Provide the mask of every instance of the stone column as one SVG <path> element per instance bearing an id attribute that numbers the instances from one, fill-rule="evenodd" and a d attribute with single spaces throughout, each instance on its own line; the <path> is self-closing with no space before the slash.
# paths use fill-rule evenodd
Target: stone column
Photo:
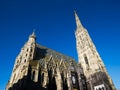
<path id="1" fill-rule="evenodd" d="M 68 90 L 72 90 L 71 78 L 71 74 L 69 70 L 67 73 L 67 80 Z"/>
<path id="2" fill-rule="evenodd" d="M 58 65 L 56 69 L 56 74 L 55 78 L 56 82 L 57 90 L 63 90 L 62 80 L 60 71 Z"/>
<path id="3" fill-rule="evenodd" d="M 45 88 L 47 88 L 47 85 L 49 81 L 49 77 L 48 79 L 49 76 L 48 76 L 47 63 L 45 61 L 44 70 L 43 74 L 44 72 L 44 78 L 43 76 L 44 80 L 42 86 Z"/>

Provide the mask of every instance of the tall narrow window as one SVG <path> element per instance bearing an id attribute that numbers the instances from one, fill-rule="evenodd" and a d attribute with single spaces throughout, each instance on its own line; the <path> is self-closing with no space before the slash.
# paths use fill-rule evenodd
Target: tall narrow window
<path id="1" fill-rule="evenodd" d="M 13 78 L 13 82 L 15 80 L 16 74 L 14 74 Z"/>
<path id="2" fill-rule="evenodd" d="M 27 51 L 28 53 L 28 49 L 27 47 Z"/>
<path id="3" fill-rule="evenodd" d="M 31 47 L 31 51 L 32 53 L 32 49 Z"/>
<path id="4" fill-rule="evenodd" d="M 86 55 L 84 55 L 84 59 L 86 64 L 89 66 L 89 64 L 88 59 Z"/>
<path id="5" fill-rule="evenodd" d="M 33 54 L 30 54 L 30 58 L 32 55 Z"/>
<path id="6" fill-rule="evenodd" d="M 35 71 L 33 71 L 32 78 L 33 82 L 34 81 L 35 75 Z"/>
<path id="7" fill-rule="evenodd" d="M 72 76 L 72 83 L 75 84 L 76 82 L 75 76 Z"/>
<path id="8" fill-rule="evenodd" d="M 26 58 L 24 61 L 25 64 L 26 60 Z"/>
<path id="9" fill-rule="evenodd" d="M 41 82 L 43 83 L 44 79 L 44 73 L 42 73 L 42 78 Z"/>
<path id="10" fill-rule="evenodd" d="M 19 63 L 19 60 L 17 60 L 17 63 Z"/>

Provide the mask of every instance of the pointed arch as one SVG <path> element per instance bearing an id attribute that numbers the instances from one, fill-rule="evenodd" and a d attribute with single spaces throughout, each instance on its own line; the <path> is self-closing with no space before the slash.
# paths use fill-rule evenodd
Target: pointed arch
<path id="1" fill-rule="evenodd" d="M 35 75 L 35 71 L 33 71 L 31 79 L 32 80 L 34 81 Z"/>
<path id="2" fill-rule="evenodd" d="M 43 84 L 44 80 L 44 73 L 42 73 L 41 77 L 41 81 Z"/>
<path id="3" fill-rule="evenodd" d="M 84 59 L 85 63 L 89 66 L 89 65 L 88 56 L 87 58 L 86 54 L 84 54 Z"/>

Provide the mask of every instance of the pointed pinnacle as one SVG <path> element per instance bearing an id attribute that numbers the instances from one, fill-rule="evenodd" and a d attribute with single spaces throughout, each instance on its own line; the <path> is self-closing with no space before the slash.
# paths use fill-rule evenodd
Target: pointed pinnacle
<path id="1" fill-rule="evenodd" d="M 31 35 L 30 36 L 31 38 L 35 38 L 36 40 L 36 36 L 34 31 L 36 30 L 34 28 L 33 31 Z"/>
<path id="2" fill-rule="evenodd" d="M 75 10 L 74 11 L 76 22 L 77 27 L 82 26 L 81 22 Z"/>

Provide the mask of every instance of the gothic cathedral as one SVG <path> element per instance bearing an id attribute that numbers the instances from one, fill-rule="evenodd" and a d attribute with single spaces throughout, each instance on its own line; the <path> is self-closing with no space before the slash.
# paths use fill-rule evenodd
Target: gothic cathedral
<path id="1" fill-rule="evenodd" d="M 72 58 L 68 56 L 62 54 L 46 47 L 36 43 L 36 36 L 34 32 L 30 35 L 28 40 L 25 44 L 16 58 L 11 77 L 7 84 L 6 89 L 7 90 L 116 90 L 112 81 L 108 74 L 104 64 L 97 51 L 87 31 L 82 25 L 75 11 L 76 29 L 75 35 L 76 37 L 76 44 L 78 55 L 78 62 L 77 62 Z"/>

